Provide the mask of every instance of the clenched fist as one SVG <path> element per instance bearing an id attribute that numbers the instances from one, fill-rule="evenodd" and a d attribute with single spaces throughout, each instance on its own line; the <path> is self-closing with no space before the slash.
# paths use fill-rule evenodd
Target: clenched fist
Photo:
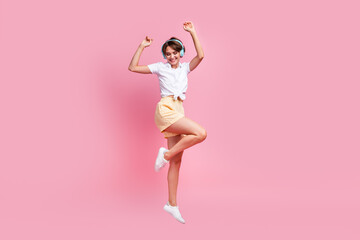
<path id="1" fill-rule="evenodd" d="M 194 24 L 190 21 L 186 21 L 188 22 L 183 23 L 183 27 L 185 31 L 191 32 L 195 31 L 195 29 Z"/>
<path id="2" fill-rule="evenodd" d="M 141 45 L 145 47 L 146 47 L 150 46 L 153 40 L 154 39 L 150 39 L 147 35 L 146 38 L 142 41 Z"/>

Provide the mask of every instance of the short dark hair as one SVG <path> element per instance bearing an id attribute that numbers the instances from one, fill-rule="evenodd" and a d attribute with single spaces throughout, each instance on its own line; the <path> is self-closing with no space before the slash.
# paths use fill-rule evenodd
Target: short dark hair
<path id="1" fill-rule="evenodd" d="M 168 41 L 170 42 L 167 42 L 163 45 L 162 50 L 162 51 L 164 54 L 165 55 L 166 48 L 169 46 L 175 50 L 179 52 L 183 49 L 182 48 L 181 44 L 176 41 L 172 41 L 170 40 L 175 39 L 181 42 L 181 43 L 183 42 L 179 39 L 175 37 L 171 37 Z M 184 54 L 185 52 L 185 45 L 184 47 Z"/>

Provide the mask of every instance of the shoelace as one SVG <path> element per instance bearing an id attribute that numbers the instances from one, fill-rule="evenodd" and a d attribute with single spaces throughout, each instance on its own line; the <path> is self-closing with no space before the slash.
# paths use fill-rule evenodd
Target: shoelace
<path id="1" fill-rule="evenodd" d="M 176 217 L 181 218 L 182 218 L 182 217 L 179 211 L 177 211 L 174 213 Z"/>

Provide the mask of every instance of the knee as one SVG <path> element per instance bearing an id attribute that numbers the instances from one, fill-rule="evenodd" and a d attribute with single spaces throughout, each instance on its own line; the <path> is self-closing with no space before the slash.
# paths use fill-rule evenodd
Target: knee
<path id="1" fill-rule="evenodd" d="M 182 160 L 180 156 L 180 159 L 179 157 L 175 157 L 173 158 L 172 158 L 170 162 L 170 166 L 173 167 L 179 168 L 181 164 Z"/>
<path id="2" fill-rule="evenodd" d="M 180 164 L 182 159 L 183 151 L 177 154 L 172 158 L 171 159 L 170 163 L 175 164 L 173 165 L 177 165 Z"/>
<path id="3" fill-rule="evenodd" d="M 205 140 L 207 136 L 207 133 L 205 129 L 203 129 L 197 134 L 200 141 L 201 142 Z"/>

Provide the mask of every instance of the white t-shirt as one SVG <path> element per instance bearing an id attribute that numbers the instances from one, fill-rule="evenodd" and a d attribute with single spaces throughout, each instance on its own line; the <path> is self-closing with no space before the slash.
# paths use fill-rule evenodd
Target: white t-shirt
<path id="1" fill-rule="evenodd" d="M 147 65 L 152 73 L 158 75 L 159 81 L 161 96 L 162 97 L 173 95 L 175 100 L 179 97 L 183 100 L 185 100 L 185 95 L 187 88 L 188 84 L 188 80 L 187 76 L 190 71 L 189 62 L 185 62 L 183 63 L 179 62 L 179 66 L 176 69 L 172 68 L 170 63 L 157 62 L 149 65 Z"/>

